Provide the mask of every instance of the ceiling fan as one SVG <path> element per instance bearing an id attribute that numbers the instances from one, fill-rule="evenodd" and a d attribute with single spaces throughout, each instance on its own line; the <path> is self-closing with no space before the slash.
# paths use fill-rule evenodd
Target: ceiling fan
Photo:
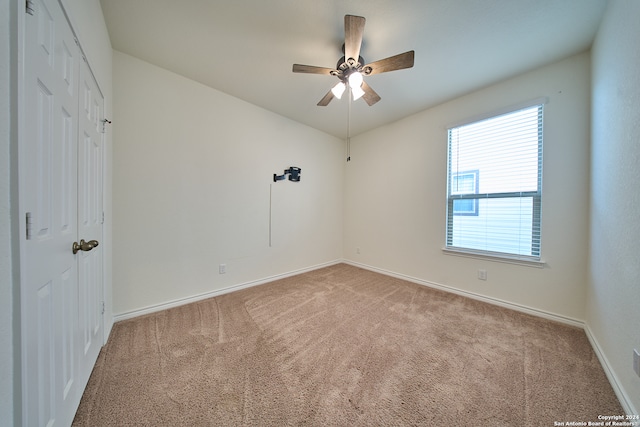
<path id="1" fill-rule="evenodd" d="M 414 54 L 413 50 L 367 64 L 360 55 L 365 18 L 359 16 L 345 15 L 345 42 L 342 48 L 344 55 L 338 62 L 335 69 L 307 65 L 293 64 L 293 73 L 304 73 L 330 75 L 338 78 L 339 82 L 318 102 L 317 106 L 326 106 L 335 97 L 340 98 L 348 86 L 351 90 L 354 101 L 362 96 L 369 106 L 375 105 L 381 98 L 362 78 L 365 76 L 414 67 Z"/>

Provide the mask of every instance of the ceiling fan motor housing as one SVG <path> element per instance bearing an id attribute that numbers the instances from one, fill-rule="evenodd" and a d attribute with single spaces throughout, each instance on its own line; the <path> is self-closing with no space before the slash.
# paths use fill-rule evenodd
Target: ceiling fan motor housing
<path id="1" fill-rule="evenodd" d="M 336 66 L 337 70 L 338 69 L 344 70 L 348 68 L 353 68 L 357 69 L 362 67 L 364 64 L 364 60 L 362 56 L 359 56 L 357 63 L 353 58 L 349 58 L 347 61 L 344 55 L 343 57 L 341 57 Z"/>
<path id="2" fill-rule="evenodd" d="M 359 72 L 365 75 L 369 75 L 372 71 L 371 67 L 363 67 L 365 62 L 362 56 L 359 56 L 357 63 L 352 57 L 351 59 L 350 57 L 347 61 L 343 55 L 337 63 L 336 70 L 340 71 L 340 74 L 336 73 L 335 75 L 343 81 L 348 79 L 349 75 L 355 72 Z"/>

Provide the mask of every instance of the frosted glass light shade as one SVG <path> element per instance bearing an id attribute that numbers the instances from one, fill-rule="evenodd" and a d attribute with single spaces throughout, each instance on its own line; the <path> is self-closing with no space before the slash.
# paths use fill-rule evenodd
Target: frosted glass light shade
<path id="1" fill-rule="evenodd" d="M 351 90 L 354 102 L 356 100 L 357 100 L 363 96 L 365 92 L 363 91 L 361 87 L 357 86 L 355 87 L 351 87 Z"/>
<path id="2" fill-rule="evenodd" d="M 354 72 L 349 75 L 348 79 L 354 101 L 360 98 L 365 94 L 361 87 L 363 83 L 363 75 L 359 72 Z"/>
<path id="3" fill-rule="evenodd" d="M 355 88 L 360 88 L 363 82 L 363 77 L 361 73 L 359 72 L 354 72 L 350 74 L 348 78 L 350 87 Z"/>
<path id="4" fill-rule="evenodd" d="M 331 90 L 333 94 L 336 98 L 340 99 L 345 90 L 346 86 L 344 82 L 338 82 Z"/>

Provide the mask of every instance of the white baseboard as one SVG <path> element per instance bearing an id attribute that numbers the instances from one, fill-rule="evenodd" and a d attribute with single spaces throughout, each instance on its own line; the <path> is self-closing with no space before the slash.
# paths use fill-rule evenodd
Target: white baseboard
<path id="1" fill-rule="evenodd" d="M 330 266 L 342 263 L 342 260 L 335 260 L 329 262 L 295 270 L 255 280 L 200 294 L 145 307 L 138 309 L 114 315 L 113 319 L 114 323 L 128 319 L 172 308 L 191 303 L 214 297 L 247 288 L 260 285 L 288 277 Z"/>
<path id="2" fill-rule="evenodd" d="M 580 320 L 564 316 L 538 309 L 498 299 L 467 291 L 406 275 L 355 262 L 350 260 L 343 260 L 344 263 L 382 274 L 425 286 L 441 290 L 484 302 L 522 312 L 580 328 L 584 328 L 584 322 Z"/>
<path id="3" fill-rule="evenodd" d="M 620 383 L 604 352 L 592 332 L 588 324 L 585 322 L 585 332 L 594 351 L 599 360 L 608 379 L 625 413 L 631 415 L 635 415 L 640 414 L 638 408 L 635 408 L 629 397 Z"/>

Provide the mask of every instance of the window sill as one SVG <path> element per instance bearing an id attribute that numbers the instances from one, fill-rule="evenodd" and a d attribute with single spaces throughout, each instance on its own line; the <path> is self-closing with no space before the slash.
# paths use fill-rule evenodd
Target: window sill
<path id="1" fill-rule="evenodd" d="M 445 255 L 450 255 L 499 262 L 524 266 L 538 268 L 544 268 L 547 263 L 542 260 L 532 257 L 521 257 L 514 255 L 472 250 L 468 249 L 446 247 L 441 249 Z"/>

